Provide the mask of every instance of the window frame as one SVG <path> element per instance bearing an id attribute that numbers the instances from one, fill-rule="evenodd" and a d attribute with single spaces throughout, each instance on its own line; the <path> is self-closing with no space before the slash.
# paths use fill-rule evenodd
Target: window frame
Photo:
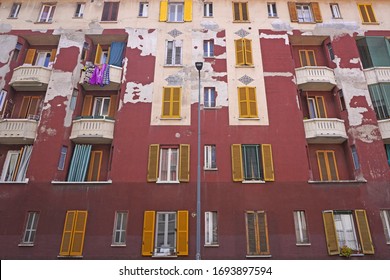
<path id="1" fill-rule="evenodd" d="M 1 90 L 0 91 L 0 113 L 3 109 L 4 105 L 6 102 L 7 93 L 9 93 L 5 90 L 3 89 Z"/>
<path id="2" fill-rule="evenodd" d="M 182 2 L 168 2 L 167 13 L 167 22 L 184 22 L 184 9 L 185 9 L 184 5 L 184 1 Z M 181 14 L 180 11 L 180 6 L 181 8 Z"/>
<path id="3" fill-rule="evenodd" d="M 179 183 L 179 173 L 180 155 L 180 151 L 179 147 L 167 147 L 161 146 L 159 152 L 159 170 L 158 179 L 157 183 Z M 164 165 L 164 161 L 163 157 L 166 157 L 167 161 L 165 162 L 166 168 L 167 166 L 166 170 L 162 168 Z M 166 172 L 166 179 L 162 179 L 162 172 Z M 175 174 L 174 178 L 171 178 L 171 173 L 174 172 Z M 176 162 L 174 162 L 174 157 L 176 157 Z M 164 155 L 165 151 L 168 154 Z"/>
<path id="4" fill-rule="evenodd" d="M 247 256 L 270 256 L 269 238 L 267 216 L 265 211 L 246 211 L 245 214 L 246 237 Z M 253 224 L 254 228 L 252 233 L 248 225 L 249 218 L 249 214 L 253 214 L 254 219 Z M 250 243 L 250 235 L 254 234 L 255 246 L 255 250 L 251 252 Z M 261 223 L 259 226 L 259 215 L 262 214 L 264 218 L 261 222 L 264 224 L 264 228 L 260 229 Z M 265 241 L 267 249 L 263 251 L 261 248 L 261 243 Z"/>
<path id="5" fill-rule="evenodd" d="M 236 67 L 253 67 L 254 63 L 253 62 L 253 55 L 252 40 L 250 39 L 243 38 L 235 40 L 235 47 L 236 63 Z"/>
<path id="6" fill-rule="evenodd" d="M 102 117 L 104 118 L 109 117 L 110 113 L 111 96 L 99 96 L 98 97 L 94 97 L 94 101 L 92 109 L 92 114 L 93 118 L 98 118 Z M 100 99 L 102 103 L 98 104 L 98 102 Z M 97 115 L 96 113 L 96 109 L 97 110 L 99 111 Z M 105 113 L 104 111 L 105 107 L 107 112 Z"/>
<path id="7" fill-rule="evenodd" d="M 317 162 L 319 170 L 320 177 L 320 181 L 338 181 L 340 180 L 339 177 L 337 164 L 336 155 L 334 150 L 317 150 L 316 152 Z M 325 154 L 324 155 L 324 160 L 326 172 L 326 178 L 328 178 L 329 179 L 325 179 L 324 174 L 322 174 L 322 169 L 321 167 L 319 155 L 321 153 Z M 329 154 L 332 154 L 333 160 L 333 165 L 335 169 L 336 180 L 332 180 L 332 170 L 330 170 L 330 166 L 329 163 L 330 163 Z"/>
<path id="8" fill-rule="evenodd" d="M 301 49 L 300 51 L 299 49 L 299 54 L 301 67 L 313 67 L 317 66 L 316 58 L 314 50 Z"/>
<path id="9" fill-rule="evenodd" d="M 73 18 L 83 18 L 86 4 L 85 2 L 79 2 L 77 3 L 76 4 L 76 8 Z"/>
<path id="10" fill-rule="evenodd" d="M 329 4 L 330 6 L 332 17 L 334 19 L 342 19 L 342 17 L 340 9 L 338 3 L 331 3 Z"/>
<path id="11" fill-rule="evenodd" d="M 257 119 L 259 118 L 258 111 L 257 96 L 256 91 L 256 87 L 250 87 L 246 86 L 244 87 L 238 87 L 238 99 L 239 119 Z M 245 107 L 246 112 L 242 112 Z M 255 108 L 254 112 L 252 112 L 254 107 Z M 245 96 L 242 95 L 245 93 Z"/>
<path id="12" fill-rule="evenodd" d="M 296 7 L 298 22 L 301 23 L 314 23 L 315 21 L 313 12 L 312 8 L 311 3 L 296 3 Z M 308 15 L 304 16 L 305 11 L 303 10 L 306 6 L 307 7 Z M 301 14 L 301 18 L 300 16 Z"/>
<path id="13" fill-rule="evenodd" d="M 204 108 L 210 109 L 212 108 L 216 108 L 216 94 L 215 87 L 204 87 Z"/>
<path id="14" fill-rule="evenodd" d="M 204 170 L 217 170 L 216 159 L 216 145 L 212 144 L 213 145 L 207 144 L 209 145 L 204 145 Z"/>
<path id="15" fill-rule="evenodd" d="M 358 241 L 358 238 L 355 226 L 355 219 L 354 219 L 352 211 L 333 211 L 337 240 L 340 248 L 344 246 L 346 246 L 352 249 L 353 251 L 358 252 L 361 250 L 360 245 Z M 349 235 L 354 238 L 349 240 L 348 242 L 346 235 Z M 354 247 L 348 245 L 351 245 L 351 243 L 355 243 L 353 245 Z M 346 221 L 345 217 L 348 217 L 348 221 Z M 351 233 L 348 233 L 349 230 Z M 349 222 L 349 224 L 346 223 Z"/>
<path id="16" fill-rule="evenodd" d="M 211 58 L 214 57 L 214 40 L 212 39 L 208 40 L 203 40 L 203 57 L 207 58 Z"/>
<path id="17" fill-rule="evenodd" d="M 65 167 L 66 159 L 68 148 L 67 146 L 62 146 L 61 148 L 59 161 L 58 163 L 57 170 L 63 171 Z"/>
<path id="18" fill-rule="evenodd" d="M 117 22 L 119 11 L 120 1 L 104 1 L 104 2 L 101 19 L 100 18 L 100 22 Z M 107 14 L 107 18 L 104 18 L 105 10 Z M 106 10 L 107 8 L 107 12 Z"/>
<path id="19" fill-rule="evenodd" d="M 373 6 L 371 3 L 357 3 L 358 8 L 360 17 L 362 22 L 362 24 L 379 24 L 377 20 Z M 371 16 L 368 10 L 371 9 L 372 13 Z M 364 9 L 364 13 L 363 15 L 362 8 Z M 366 17 L 368 21 L 365 20 L 365 16 Z M 371 18 L 372 17 L 374 18 Z"/>
<path id="20" fill-rule="evenodd" d="M 11 8 L 10 13 L 8 17 L 8 19 L 17 19 L 20 12 L 20 11 L 22 4 L 21 2 L 14 2 Z"/>
<path id="21" fill-rule="evenodd" d="M 324 96 L 308 96 L 307 99 L 308 108 L 309 118 L 312 119 L 323 118 L 327 118 L 327 114 L 326 105 L 325 101 Z"/>
<path id="22" fill-rule="evenodd" d="M 162 105 L 161 118 L 164 119 L 180 119 L 181 117 L 182 94 L 182 88 L 180 87 L 163 87 Z M 175 94 L 175 90 L 179 90 L 179 92 Z M 175 106 L 179 107 L 175 111 Z M 165 114 L 166 111 L 168 111 L 168 114 Z M 174 95 L 178 93 L 178 96 Z M 169 94 L 168 92 L 169 89 Z M 165 107 L 168 106 L 167 108 Z"/>
<path id="23" fill-rule="evenodd" d="M 299 246 L 311 245 L 309 235 L 308 226 L 306 216 L 306 214 L 304 210 L 297 210 L 293 211 L 294 222 L 296 238 L 296 245 Z"/>
<path id="24" fill-rule="evenodd" d="M 19 245 L 20 246 L 33 246 L 35 242 L 37 229 L 39 220 L 39 215 L 41 214 L 37 211 L 28 211 L 25 223 L 25 225 L 21 241 Z"/>
<path id="25" fill-rule="evenodd" d="M 126 235 L 128 220 L 128 211 L 115 211 L 115 217 L 113 229 L 113 233 L 111 246 L 126 246 Z M 119 234 L 119 239 L 117 242 L 117 234 Z M 119 219 L 120 221 L 119 227 L 118 228 L 118 223 Z"/>
<path id="26" fill-rule="evenodd" d="M 205 214 L 205 244 L 203 245 L 212 247 L 213 246 L 219 246 L 218 237 L 218 212 L 216 211 L 206 211 Z"/>
<path id="27" fill-rule="evenodd" d="M 277 12 L 276 3 L 274 2 L 267 2 L 267 6 L 268 18 L 277 18 L 278 16 Z"/>
<path id="28" fill-rule="evenodd" d="M 148 17 L 149 6 L 149 2 L 145 1 L 141 1 L 140 3 L 139 1 L 139 6 L 138 17 L 140 17 L 144 18 Z"/>
<path id="29" fill-rule="evenodd" d="M 52 23 L 53 21 L 54 13 L 56 8 L 56 4 L 54 3 L 42 3 L 42 5 L 39 16 L 37 22 L 40 23 Z M 45 7 L 48 7 L 49 9 L 48 13 L 46 18 L 43 18 Z"/>
<path id="30" fill-rule="evenodd" d="M 160 257 L 176 255 L 177 253 L 177 237 L 178 239 L 177 232 L 177 212 L 171 211 L 165 212 L 161 211 L 157 211 L 156 214 L 155 234 L 154 239 L 155 240 L 154 245 L 153 252 L 153 256 L 158 256 Z M 163 235 L 164 242 L 164 246 L 170 245 L 171 244 L 167 243 L 169 238 L 169 234 L 173 234 L 173 247 L 168 247 L 164 249 L 169 249 L 169 252 L 158 252 L 159 249 L 163 249 L 163 248 L 157 247 L 157 243 L 160 232 L 159 231 L 159 215 L 164 215 L 164 219 L 163 224 L 164 228 Z M 170 232 L 169 227 L 169 215 L 173 215 L 174 219 L 174 227 Z"/>
<path id="31" fill-rule="evenodd" d="M 249 2 L 237 2 L 233 1 L 232 3 L 233 15 L 233 22 L 250 22 L 249 16 L 248 3 Z M 235 17 L 238 16 L 238 18 Z"/>
<path id="32" fill-rule="evenodd" d="M 205 2 L 203 5 L 203 17 L 213 17 L 213 2 Z"/>
<path id="33" fill-rule="evenodd" d="M 183 40 L 167 40 L 166 43 L 164 66 L 182 66 L 183 48 L 182 43 L 183 45 Z M 178 56 L 177 52 L 179 51 L 181 52 Z"/>
<path id="34" fill-rule="evenodd" d="M 390 245 L 390 210 L 388 209 L 381 209 L 380 212 L 380 216 L 381 218 L 384 231 L 385 238 L 386 240 L 386 244 Z"/>

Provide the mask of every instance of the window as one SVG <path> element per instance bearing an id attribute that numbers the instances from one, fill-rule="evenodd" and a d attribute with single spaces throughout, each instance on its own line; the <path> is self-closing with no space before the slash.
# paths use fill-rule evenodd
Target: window
<path id="1" fill-rule="evenodd" d="M 385 144 L 385 147 L 387 159 L 389 166 L 390 164 L 390 144 Z"/>
<path id="2" fill-rule="evenodd" d="M 253 181 L 274 181 L 274 173 L 272 155 L 272 149 L 270 144 L 233 144 L 231 148 L 232 154 L 232 167 L 233 181 L 248 182 Z"/>
<path id="3" fill-rule="evenodd" d="M 257 106 L 256 95 L 255 87 L 238 87 L 238 91 L 239 113 L 239 117 L 242 118 L 258 118 Z"/>
<path id="4" fill-rule="evenodd" d="M 85 117 L 104 118 L 114 118 L 116 112 L 117 104 L 117 95 L 113 95 L 104 97 L 95 97 L 92 95 L 85 95 L 84 99 L 81 116 Z"/>
<path id="5" fill-rule="evenodd" d="M 209 2 L 208 3 L 204 3 L 204 11 L 203 16 L 206 17 L 212 17 L 213 15 L 213 3 Z"/>
<path id="6" fill-rule="evenodd" d="M 51 67 L 54 62 L 56 55 L 56 49 L 48 50 L 44 50 L 28 49 L 27 52 L 24 63 L 27 64 L 44 67 Z"/>
<path id="7" fill-rule="evenodd" d="M 293 211 L 295 229 L 296 239 L 296 243 L 297 245 L 302 244 L 310 244 L 308 234 L 307 224 L 306 222 L 305 211 L 300 210 L 300 211 Z"/>
<path id="8" fill-rule="evenodd" d="M 309 66 L 316 66 L 316 63 L 315 54 L 314 50 L 299 50 L 299 53 L 301 65 L 302 67 Z"/>
<path id="9" fill-rule="evenodd" d="M 249 21 L 248 4 L 247 2 L 233 2 L 233 20 L 236 22 Z"/>
<path id="10" fill-rule="evenodd" d="M 76 144 L 71 161 L 67 179 L 68 182 L 100 181 L 100 176 L 101 166 L 103 155 L 103 150 L 92 150 L 92 145 Z"/>
<path id="11" fill-rule="evenodd" d="M 288 6 L 290 15 L 290 19 L 292 22 L 307 23 L 322 22 L 322 18 L 318 2 L 304 3 L 302 3 L 288 2 Z"/>
<path id="12" fill-rule="evenodd" d="M 77 99 L 78 94 L 78 90 L 74 89 L 72 93 L 72 94 L 69 107 L 71 110 L 75 110 Z"/>
<path id="13" fill-rule="evenodd" d="M 162 118 L 172 118 L 176 119 L 180 118 L 181 104 L 181 87 L 164 87 L 163 90 L 163 95 L 162 114 Z"/>
<path id="14" fill-rule="evenodd" d="M 356 147 L 354 144 L 352 147 L 351 145 L 351 151 L 354 167 L 355 170 L 357 170 L 361 167 L 360 166 L 359 160 L 357 152 Z"/>
<path id="15" fill-rule="evenodd" d="M 337 165 L 335 156 L 335 152 L 330 150 L 322 150 L 324 151 L 318 150 L 320 151 L 316 151 L 317 158 L 320 176 L 320 180 L 323 181 L 338 181 L 339 179 Z"/>
<path id="16" fill-rule="evenodd" d="M 166 145 L 152 144 L 149 148 L 148 172 L 147 177 L 147 182 L 159 182 L 163 183 L 176 182 L 189 182 L 190 156 L 190 146 L 186 144 L 174 145 Z"/>
<path id="17" fill-rule="evenodd" d="M 64 169 L 66 158 L 68 147 L 66 146 L 62 146 L 61 148 L 60 157 L 58 165 L 58 170 L 64 170 Z"/>
<path id="18" fill-rule="evenodd" d="M 102 14 L 101 21 L 117 21 L 117 17 L 119 8 L 119 2 L 104 2 L 104 5 Z"/>
<path id="19" fill-rule="evenodd" d="M 83 248 L 85 232 L 86 228 L 87 217 L 88 211 L 73 210 L 69 210 L 71 211 L 67 211 L 64 226 L 59 256 L 82 256 L 82 252 Z"/>
<path id="20" fill-rule="evenodd" d="M 277 17 L 276 3 L 267 3 L 268 17 Z"/>
<path id="21" fill-rule="evenodd" d="M 51 23 L 53 18 L 54 13 L 56 6 L 55 4 L 43 4 L 41 10 L 38 20 L 38 22 L 42 22 Z"/>
<path id="22" fill-rule="evenodd" d="M 139 11 L 138 16 L 141 17 L 147 17 L 148 15 L 148 9 L 149 3 L 147 2 L 140 2 L 139 5 Z"/>
<path id="23" fill-rule="evenodd" d="M 309 115 L 310 119 L 319 118 L 327 118 L 326 109 L 325 105 L 324 98 L 323 96 L 313 96 L 307 98 L 309 113 Z"/>
<path id="24" fill-rule="evenodd" d="M 333 18 L 338 19 L 342 18 L 341 15 L 339 7 L 337 3 L 331 3 L 330 6 L 331 11 L 332 15 Z"/>
<path id="25" fill-rule="evenodd" d="M 22 100 L 22 102 L 19 113 L 19 118 L 28 119 L 38 120 L 41 108 L 42 102 L 42 97 L 40 96 L 24 96 Z"/>
<path id="26" fill-rule="evenodd" d="M 126 238 L 127 220 L 128 212 L 122 211 L 117 211 L 115 214 L 115 219 L 113 233 L 112 245 L 126 245 Z"/>
<path id="27" fill-rule="evenodd" d="M 99 43 L 96 48 L 96 51 L 94 63 L 96 65 L 108 64 L 110 53 L 110 47 L 102 47 Z"/>
<path id="28" fill-rule="evenodd" d="M 17 43 L 14 50 L 12 57 L 12 61 L 17 61 L 19 57 L 20 52 L 22 48 L 22 44 L 18 43 Z"/>
<path id="29" fill-rule="evenodd" d="M 217 168 L 216 163 L 216 146 L 214 145 L 205 145 L 204 148 L 204 169 L 215 169 Z"/>
<path id="30" fill-rule="evenodd" d="M 83 45 L 83 47 L 81 55 L 81 60 L 86 60 L 87 56 L 87 53 L 89 49 L 89 44 L 86 42 L 84 42 Z"/>
<path id="31" fill-rule="evenodd" d="M 32 151 L 32 145 L 27 145 L 18 150 L 14 150 L 8 151 L 3 167 L 1 177 L 1 182 L 24 182 L 26 179 L 26 174 L 31 155 Z"/>
<path id="32" fill-rule="evenodd" d="M 213 87 L 205 87 L 204 90 L 204 107 L 207 108 L 215 108 L 216 106 L 216 99 L 215 88 Z"/>
<path id="33" fill-rule="evenodd" d="M 211 211 L 209 212 L 205 212 L 205 245 L 218 245 L 218 227 L 217 212 L 215 211 Z"/>
<path id="34" fill-rule="evenodd" d="M 384 229 L 384 232 L 386 239 L 387 244 L 390 244 L 390 210 L 380 210 L 380 214 Z"/>
<path id="35" fill-rule="evenodd" d="M 374 109 L 378 120 L 382 120 L 390 118 L 390 84 L 382 83 L 378 84 L 368 85 L 369 92 L 371 97 Z"/>
<path id="36" fill-rule="evenodd" d="M 203 43 L 203 48 L 204 52 L 203 56 L 206 57 L 214 57 L 214 40 L 204 40 Z"/>
<path id="37" fill-rule="evenodd" d="M 157 256 L 161 257 L 170 256 L 184 256 L 188 255 L 188 211 L 184 210 L 181 210 L 176 212 L 165 212 L 145 211 L 144 214 L 143 240 L 142 245 L 142 256 Z"/>
<path id="38" fill-rule="evenodd" d="M 192 21 L 192 0 L 185 0 L 181 2 L 170 2 L 166 0 L 162 0 L 161 2 L 160 0 L 160 18 L 159 20 L 163 22 L 187 22 Z"/>
<path id="39" fill-rule="evenodd" d="M 377 22 L 373 8 L 371 4 L 358 4 L 358 7 L 362 21 L 362 23 L 377 23 Z"/>
<path id="40" fill-rule="evenodd" d="M 337 255 L 340 253 L 340 249 L 344 246 L 351 248 L 355 252 L 362 252 L 365 254 L 374 254 L 374 248 L 372 242 L 369 226 L 365 210 L 361 210 L 349 211 L 336 211 L 328 210 L 323 212 L 323 219 L 325 231 L 327 246 L 329 255 Z M 357 235 L 355 224 L 356 223 L 359 235 L 360 244 Z"/>
<path id="41" fill-rule="evenodd" d="M 267 219 L 265 211 L 246 211 L 246 223 L 247 255 L 269 255 L 270 253 L 269 247 L 268 236 Z"/>
<path id="42" fill-rule="evenodd" d="M 253 65 L 252 52 L 251 40 L 243 38 L 244 39 L 241 39 L 235 40 L 236 61 L 236 65 L 243 66 L 249 66 Z"/>
<path id="43" fill-rule="evenodd" d="M 0 93 L 0 112 L 2 111 L 4 106 L 7 94 L 7 91 L 5 90 L 1 90 Z"/>
<path id="44" fill-rule="evenodd" d="M 182 64 L 182 41 L 178 40 L 174 40 L 172 41 L 167 41 L 166 44 L 166 56 L 165 65 L 177 66 Z"/>
<path id="45" fill-rule="evenodd" d="M 328 51 L 330 59 L 330 60 L 334 60 L 335 58 L 335 56 L 332 45 L 333 44 L 329 43 L 325 46 L 327 46 Z"/>
<path id="46" fill-rule="evenodd" d="M 182 3 L 177 3 L 171 2 L 173 3 L 168 3 L 168 21 L 171 22 L 183 22 L 183 14 L 184 4 Z"/>
<path id="47" fill-rule="evenodd" d="M 77 3 L 76 6 L 76 10 L 74 16 L 76 18 L 82 18 L 84 14 L 85 7 L 85 3 Z"/>
<path id="48" fill-rule="evenodd" d="M 18 18 L 18 15 L 21 7 L 21 3 L 13 3 L 13 5 L 12 5 L 10 13 L 9 18 Z"/>
<path id="49" fill-rule="evenodd" d="M 50 60 L 51 56 L 51 52 L 45 51 L 38 51 L 37 54 L 37 56 L 35 64 L 37 66 L 43 66 L 48 67 Z"/>
<path id="50" fill-rule="evenodd" d="M 340 89 L 339 91 L 338 89 L 338 94 L 340 106 L 340 110 L 342 111 L 346 110 L 346 106 L 345 99 L 343 93 L 344 92 Z"/>
<path id="51" fill-rule="evenodd" d="M 26 244 L 34 244 L 38 222 L 39 216 L 39 212 L 28 212 L 26 223 L 21 244 L 25 245 Z"/>

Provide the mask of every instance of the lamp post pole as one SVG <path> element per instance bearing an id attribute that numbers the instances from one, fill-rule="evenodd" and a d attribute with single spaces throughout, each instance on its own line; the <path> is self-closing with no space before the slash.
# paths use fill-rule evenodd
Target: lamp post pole
<path id="1" fill-rule="evenodd" d="M 201 259 L 200 249 L 200 245 L 201 239 L 200 241 L 201 221 L 201 183 L 200 185 L 201 180 L 200 163 L 201 141 L 201 136 L 200 131 L 201 133 L 200 124 L 201 126 L 200 117 L 200 113 L 201 91 L 201 87 L 200 72 L 203 66 L 203 62 L 195 62 L 195 66 L 198 71 L 198 106 L 197 110 L 198 116 L 197 139 L 197 202 L 196 219 L 197 217 L 196 224 L 196 261 Z"/>

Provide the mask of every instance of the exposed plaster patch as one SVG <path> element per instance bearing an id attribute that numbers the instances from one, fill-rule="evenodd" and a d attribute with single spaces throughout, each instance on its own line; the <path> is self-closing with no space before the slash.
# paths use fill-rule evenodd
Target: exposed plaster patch
<path id="1" fill-rule="evenodd" d="M 288 34 L 279 35 L 275 34 L 270 34 L 260 33 L 260 38 L 269 39 L 283 39 L 285 40 L 285 44 L 288 45 L 289 45 L 289 41 Z"/>
<path id="2" fill-rule="evenodd" d="M 2 23 L 1 25 L 0 23 L 0 33 L 7 33 L 11 31 L 12 30 L 12 26 L 9 24 Z"/>
<path id="3" fill-rule="evenodd" d="M 266 76 L 269 77 L 267 76 L 276 77 L 292 77 L 293 75 L 292 73 L 288 72 L 263 72 L 263 76 L 266 77 Z"/>
<path id="4" fill-rule="evenodd" d="M 273 21 L 272 20 L 271 26 L 272 24 L 273 29 L 277 31 L 292 31 L 293 29 L 289 23 L 278 19 Z"/>
<path id="5" fill-rule="evenodd" d="M 46 29 L 33 29 L 30 31 L 35 32 L 44 33 L 44 34 L 48 32 L 48 30 Z"/>
<path id="6" fill-rule="evenodd" d="M 128 62 L 128 58 L 126 56 L 123 60 L 123 64 L 122 69 L 123 72 L 122 77 L 122 83 L 125 83 L 126 79 L 127 69 Z"/>
<path id="7" fill-rule="evenodd" d="M 140 103 L 138 102 L 147 103 L 151 103 L 152 101 L 153 87 L 153 83 L 145 85 L 132 82 L 128 82 L 126 86 L 126 90 L 124 96 L 123 102 L 124 104 L 129 103 Z"/>
<path id="8" fill-rule="evenodd" d="M 352 64 L 358 64 L 360 62 L 360 58 L 353 58 L 352 60 L 351 58 L 349 62 Z"/>
<path id="9" fill-rule="evenodd" d="M 14 49 L 16 45 L 17 41 L 17 36 L 11 35 L 0 35 L 0 45 L 2 50 L 0 53 L 0 63 L 1 63 L 5 64 L 0 68 L 0 89 L 3 89 L 5 85 L 5 78 L 6 74 L 10 71 L 10 66 L 9 66 L 11 61 L 10 56 L 11 53 Z"/>
<path id="10" fill-rule="evenodd" d="M 41 126 L 40 131 L 41 135 L 42 134 L 46 133 L 48 136 L 55 136 L 57 133 L 56 129 L 48 128 L 44 127 L 46 126 Z"/>
<path id="11" fill-rule="evenodd" d="M 356 108 L 350 107 L 348 111 L 349 121 L 350 125 L 353 126 L 358 126 L 362 124 L 363 122 L 363 113 L 367 112 L 368 111 L 367 108 L 361 107 Z"/>
<path id="12" fill-rule="evenodd" d="M 125 29 L 129 36 L 128 37 L 127 47 L 129 47 L 133 49 L 137 49 L 141 50 L 141 56 L 145 56 L 150 55 L 154 56 L 156 55 L 157 45 L 157 33 L 155 29 L 152 33 L 149 29 L 141 29 L 127 28 Z"/>
<path id="13" fill-rule="evenodd" d="M 348 131 L 353 137 L 362 141 L 363 142 L 367 143 L 371 143 L 374 141 L 379 140 L 381 139 L 379 130 L 378 126 L 373 125 L 369 124 L 365 124 L 367 125 L 362 125 L 357 127 L 351 126 Z"/>
<path id="14" fill-rule="evenodd" d="M 364 31 L 360 28 L 360 24 L 356 22 L 338 21 L 328 21 L 330 22 L 318 23 L 317 23 L 312 33 L 314 35 L 323 35 L 330 36 L 333 38 L 346 34 L 348 34 L 352 36 L 354 33 L 358 33 L 359 35 L 363 35 Z"/>
<path id="15" fill-rule="evenodd" d="M 90 22 L 88 26 L 89 26 L 88 34 L 102 34 L 104 29 L 103 28 L 98 22 L 97 20 L 94 20 Z"/>
<path id="16" fill-rule="evenodd" d="M 219 29 L 219 25 L 215 22 L 213 21 L 209 21 L 209 20 L 207 21 L 201 21 L 200 25 L 205 29 L 211 30 L 215 31 Z"/>

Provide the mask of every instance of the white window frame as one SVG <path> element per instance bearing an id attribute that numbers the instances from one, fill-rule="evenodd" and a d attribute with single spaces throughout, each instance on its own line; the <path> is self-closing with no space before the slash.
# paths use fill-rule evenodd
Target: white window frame
<path id="1" fill-rule="evenodd" d="M 74 16 L 74 18 L 83 18 L 85 7 L 86 4 L 83 2 L 81 2 L 76 4 L 76 10 Z"/>
<path id="2" fill-rule="evenodd" d="M 214 40 L 204 40 L 203 43 L 203 56 L 206 57 L 214 57 Z"/>
<path id="3" fill-rule="evenodd" d="M 310 119 L 313 119 L 318 118 L 317 106 L 317 102 L 316 102 L 315 98 L 310 97 L 306 99 L 308 100 L 309 115 Z"/>
<path id="4" fill-rule="evenodd" d="M 302 210 L 298 210 L 293 212 L 294 217 L 294 221 L 296 237 L 296 245 L 310 245 L 306 218 L 305 211 Z M 306 240 L 305 238 L 306 235 Z"/>
<path id="5" fill-rule="evenodd" d="M 176 230 L 177 226 L 177 212 L 157 212 L 156 215 L 155 236 L 154 249 L 154 256 L 165 256 L 176 255 L 177 250 L 176 246 L 177 234 Z M 169 230 L 169 219 L 170 215 L 173 215 L 174 221 L 174 225 L 173 229 Z M 158 238 L 162 235 L 164 244 L 160 247 L 158 247 Z M 168 243 L 169 235 L 173 233 L 173 242 L 172 246 Z M 162 214 L 164 217 L 163 221 L 160 223 L 159 218 Z"/>
<path id="6" fill-rule="evenodd" d="M 12 167 L 13 171 L 10 174 L 11 177 L 13 177 L 15 170 L 15 169 L 20 152 L 20 150 L 11 150 L 7 152 L 7 154 L 3 167 L 0 181 L 4 182 L 8 181 L 12 181 L 14 180 L 9 180 L 9 176 L 7 176 L 7 174 Z M 13 158 L 14 160 L 11 159 Z M 10 165 L 12 164 L 13 166 Z"/>
<path id="7" fill-rule="evenodd" d="M 18 14 L 19 14 L 22 3 L 16 2 L 15 4 L 14 2 L 11 8 L 10 14 L 8 18 L 13 19 L 14 19 L 18 18 Z"/>
<path id="8" fill-rule="evenodd" d="M 217 211 L 209 211 L 205 212 L 205 245 L 208 246 L 217 246 L 218 244 L 218 215 Z"/>
<path id="9" fill-rule="evenodd" d="M 95 97 L 94 100 L 93 108 L 92 113 L 93 117 L 106 117 L 109 115 L 110 97 Z M 107 104 L 107 112 L 105 112 L 103 111 L 105 106 L 103 105 L 106 104 Z M 97 103 L 100 101 L 100 104 Z M 98 111 L 97 113 L 95 112 Z"/>
<path id="10" fill-rule="evenodd" d="M 296 6 L 298 21 L 299 22 L 310 22 L 310 23 L 314 22 L 314 18 L 312 9 L 310 3 L 297 3 Z"/>
<path id="11" fill-rule="evenodd" d="M 337 3 L 330 3 L 330 7 L 332 15 L 332 18 L 336 19 L 340 19 L 342 18 L 339 6 Z"/>
<path id="12" fill-rule="evenodd" d="M 215 88 L 213 87 L 205 87 L 204 90 L 204 108 L 216 108 L 216 99 Z M 206 97 L 207 95 L 208 102 L 206 101 Z"/>
<path id="13" fill-rule="evenodd" d="M 205 3 L 204 4 L 204 8 L 203 17 L 213 17 L 213 3 L 211 2 L 207 2 Z"/>
<path id="14" fill-rule="evenodd" d="M 35 240 L 38 222 L 39 220 L 39 212 L 31 211 L 29 211 L 27 216 L 26 223 L 23 235 L 21 242 L 21 245 L 33 245 Z"/>
<path id="15" fill-rule="evenodd" d="M 66 159 L 68 148 L 67 146 L 62 146 L 61 148 L 60 157 L 58 165 L 58 170 L 64 170 Z"/>
<path id="16" fill-rule="evenodd" d="M 386 237 L 386 243 L 389 244 L 390 244 L 390 210 L 386 210 L 388 209 L 384 210 L 380 210 L 380 214 L 383 225 L 385 237 Z"/>
<path id="17" fill-rule="evenodd" d="M 184 2 L 168 2 L 168 22 L 184 22 Z M 180 10 L 181 8 L 181 12 Z"/>
<path id="18" fill-rule="evenodd" d="M 4 110 L 3 109 L 3 105 L 4 106 L 7 94 L 7 91 L 2 89 L 0 92 L 0 111 Z"/>
<path id="19" fill-rule="evenodd" d="M 50 67 L 50 65 L 51 51 L 37 51 L 37 53 L 35 63 L 34 65 L 37 66 Z"/>
<path id="20" fill-rule="evenodd" d="M 353 212 L 349 213 L 343 211 L 339 212 L 338 211 L 334 211 L 334 220 L 336 231 L 337 238 L 340 248 L 344 246 L 348 246 L 350 248 L 355 251 L 360 251 L 360 248 L 358 240 L 354 223 L 354 219 L 352 213 Z"/>
<path id="21" fill-rule="evenodd" d="M 182 47 L 182 41 L 180 40 L 174 40 L 170 41 L 166 41 L 166 50 L 165 65 L 168 66 L 181 66 L 182 64 L 182 52 L 183 54 Z M 179 55 L 178 56 L 177 52 L 180 51 Z"/>
<path id="22" fill-rule="evenodd" d="M 149 2 L 140 2 L 139 4 L 139 8 L 138 17 L 148 17 Z"/>
<path id="23" fill-rule="evenodd" d="M 268 2 L 267 5 L 268 17 L 273 18 L 278 17 L 277 12 L 276 3 L 274 2 Z"/>
<path id="24" fill-rule="evenodd" d="M 38 18 L 38 22 L 42 22 L 51 23 L 54 15 L 55 7 L 56 9 L 56 4 L 42 4 L 42 7 Z M 49 9 L 47 13 L 44 18 L 44 12 L 46 7 L 50 8 Z"/>
<path id="25" fill-rule="evenodd" d="M 159 177 L 158 182 L 169 183 L 178 183 L 179 181 L 178 177 L 179 175 L 179 160 L 180 156 L 178 147 L 176 148 L 172 147 L 170 148 L 166 148 L 162 147 L 161 149 L 160 147 L 159 168 Z M 166 161 L 167 159 L 166 165 L 167 169 L 166 171 L 162 169 L 163 163 L 163 159 L 165 156 L 163 157 L 163 153 L 166 153 Z M 174 178 L 171 178 L 171 174 L 174 170 L 176 175 Z M 166 179 L 162 179 L 163 174 L 161 173 L 166 172 Z M 176 161 L 175 163 L 173 156 L 175 152 L 176 154 Z"/>
<path id="26" fill-rule="evenodd" d="M 113 231 L 112 241 L 112 245 L 115 246 L 125 246 L 126 244 L 126 233 L 128 216 L 128 212 L 126 211 L 116 211 L 115 214 L 115 219 Z"/>
<path id="27" fill-rule="evenodd" d="M 217 170 L 216 161 L 216 146 L 214 145 L 205 145 L 204 148 L 204 169 L 207 170 Z M 214 162 L 213 160 L 214 157 Z"/>

